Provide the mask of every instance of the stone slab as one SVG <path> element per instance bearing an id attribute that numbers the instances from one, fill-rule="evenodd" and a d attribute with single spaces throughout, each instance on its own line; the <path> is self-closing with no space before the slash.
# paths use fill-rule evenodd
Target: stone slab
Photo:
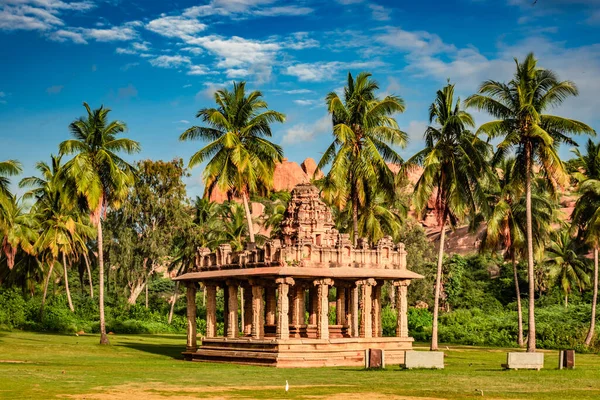
<path id="1" fill-rule="evenodd" d="M 420 368 L 435 369 L 444 369 L 444 353 L 435 351 L 405 351 L 405 360 L 404 367 L 408 369 Z"/>
<path id="2" fill-rule="evenodd" d="M 506 368 L 518 370 L 519 369 L 531 369 L 540 370 L 544 365 L 544 353 L 526 352 L 508 352 L 507 355 L 507 359 Z"/>
<path id="3" fill-rule="evenodd" d="M 368 356 L 365 358 L 369 361 L 368 362 L 366 366 L 368 368 L 385 368 L 384 353 L 385 352 L 381 349 L 368 349 L 367 351 L 366 349 Z"/>
<path id="4" fill-rule="evenodd" d="M 559 351 L 559 369 L 567 368 L 568 369 L 573 369 L 575 366 L 575 350 L 563 350 Z"/>

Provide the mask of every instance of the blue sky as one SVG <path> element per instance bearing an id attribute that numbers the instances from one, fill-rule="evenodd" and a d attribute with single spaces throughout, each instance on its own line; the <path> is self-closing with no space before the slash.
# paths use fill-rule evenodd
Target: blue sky
<path id="1" fill-rule="evenodd" d="M 18 159 L 24 164 L 24 175 L 32 175 L 35 161 L 48 160 L 50 153 L 56 153 L 58 143 L 68 138 L 67 124 L 84 113 L 83 100 L 95 108 L 103 104 L 113 109 L 112 117 L 128 123 L 128 136 L 141 142 L 142 152 L 130 160 L 188 158 L 203 143 L 178 141 L 179 134 L 194 123 L 196 110 L 212 105 L 211 93 L 234 80 L 247 80 L 249 88 L 262 90 L 270 108 L 286 113 L 287 122 L 273 127 L 275 141 L 283 146 L 287 158 L 300 162 L 307 157 L 318 158 L 331 140 L 331 126 L 323 101 L 326 93 L 343 87 L 347 72 L 371 71 L 380 85 L 382 95 L 393 93 L 405 99 L 407 111 L 396 117 L 401 127 L 410 134 L 411 142 L 401 153 L 405 158 L 422 148 L 422 135 L 427 124 L 427 107 L 448 78 L 457 84 L 457 92 L 465 99 L 484 79 L 509 80 L 514 67 L 513 59 L 534 50 L 541 66 L 555 70 L 561 78 L 577 82 L 581 96 L 568 101 L 556 112 L 585 122 L 600 129 L 600 0 L 475 0 L 418 1 L 346 0 L 316 1 L 242 0 L 156 1 L 85 0 L 73 2 L 57 0 L 0 0 L 0 138 L 0 159 Z M 201 168 L 195 168 L 187 181 L 189 195 L 202 194 Z M 479 124 L 489 119 L 485 114 L 474 113 Z M 568 149 L 562 149 L 563 156 L 569 156 Z"/>

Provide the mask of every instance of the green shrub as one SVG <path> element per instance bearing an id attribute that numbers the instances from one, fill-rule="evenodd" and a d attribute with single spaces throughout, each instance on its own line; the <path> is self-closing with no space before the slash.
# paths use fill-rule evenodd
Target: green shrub
<path id="1" fill-rule="evenodd" d="M 26 303 L 21 294 L 15 288 L 5 289 L 0 288 L 0 327 L 4 327 L 8 329 L 16 328 L 20 328 L 24 326 L 26 321 Z"/>

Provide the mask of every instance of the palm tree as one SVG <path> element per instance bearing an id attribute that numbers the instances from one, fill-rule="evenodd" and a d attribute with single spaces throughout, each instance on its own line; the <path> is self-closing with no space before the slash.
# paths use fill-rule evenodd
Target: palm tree
<path id="1" fill-rule="evenodd" d="M 554 237 L 551 243 L 546 249 L 546 255 L 545 263 L 549 268 L 551 277 L 556 279 L 564 294 L 565 309 L 568 305 L 568 297 L 575 285 L 581 291 L 589 284 L 588 265 L 583 255 L 586 252 L 584 246 L 572 236 L 568 229 L 563 229 L 553 236 Z"/>
<path id="2" fill-rule="evenodd" d="M 102 106 L 92 111 L 86 102 L 83 103 L 88 115 L 78 119 L 71 123 L 69 128 L 74 139 L 67 140 L 61 143 L 59 147 L 61 154 L 76 154 L 73 158 L 65 164 L 65 172 L 74 180 L 77 194 L 84 197 L 86 206 L 90 214 L 90 220 L 97 229 L 98 263 L 99 271 L 99 296 L 100 312 L 101 344 L 109 344 L 106 332 L 104 314 L 104 276 L 102 218 L 108 208 L 118 208 L 134 180 L 134 167 L 118 156 L 118 152 L 125 152 L 131 154 L 138 152 L 140 147 L 138 142 L 125 138 L 120 138 L 116 136 L 126 130 L 126 124 L 120 121 L 107 121 L 110 110 Z"/>
<path id="3" fill-rule="evenodd" d="M 600 246 L 600 144 L 596 145 L 589 139 L 586 148 L 586 154 L 582 155 L 577 149 L 575 152 L 578 157 L 575 162 L 575 167 L 579 168 L 574 175 L 580 183 L 579 192 L 581 195 L 577 201 L 571 217 L 573 227 L 577 230 L 577 234 L 579 238 L 584 240 L 593 248 L 594 262 L 592 308 L 590 326 L 585 342 L 586 347 L 590 345 L 595 333 L 596 312 L 598 292 L 598 250 Z"/>
<path id="4" fill-rule="evenodd" d="M 564 166 L 557 153 L 558 146 L 563 143 L 576 145 L 568 134 L 595 134 L 594 130 L 583 122 L 544 113 L 548 108 L 560 105 L 566 98 L 577 95 L 578 91 L 574 83 L 569 81 L 560 81 L 554 72 L 538 67 L 534 55 L 530 52 L 522 63 L 515 59 L 516 71 L 513 79 L 507 84 L 491 80 L 483 83 L 476 94 L 467 99 L 467 105 L 486 111 L 497 119 L 483 124 L 477 132 L 486 133 L 490 138 L 503 137 L 498 145 L 495 160 L 499 159 L 515 148 L 517 163 L 520 167 L 519 172 L 524 178 L 526 197 L 526 229 L 529 294 L 529 330 L 527 351 L 532 352 L 536 350 L 534 294 L 535 295 L 531 196 L 532 190 L 533 164 L 535 160 L 539 161 L 540 168 L 549 185 L 553 187 L 566 180 Z"/>
<path id="5" fill-rule="evenodd" d="M 13 160 L 0 161 L 0 196 L 5 197 L 9 195 L 10 193 L 9 187 L 10 183 L 8 176 L 13 176 L 19 174 L 22 170 L 21 165 L 17 160 Z"/>
<path id="6" fill-rule="evenodd" d="M 418 165 L 423 166 L 423 172 L 416 184 L 413 199 L 417 210 L 424 210 L 431 197 L 435 195 L 435 210 L 441 231 L 437 266 L 433 318 L 431 350 L 438 350 L 438 323 L 439 301 L 446 229 L 447 224 L 454 228 L 469 212 L 477 212 L 479 204 L 485 204 L 484 182 L 491 174 L 486 158 L 489 153 L 488 145 L 467 129 L 475 125 L 472 116 L 461 108 L 460 98 L 454 100 L 454 85 L 450 84 L 438 91 L 436 99 L 429 108 L 430 122 L 437 125 L 428 127 L 425 133 L 426 148 L 415 154 L 403 167 L 404 172 Z"/>
<path id="7" fill-rule="evenodd" d="M 497 186 L 491 186 L 487 189 L 491 191 L 488 197 L 490 214 L 484 217 L 487 224 L 483 233 L 483 239 L 481 243 L 481 250 L 487 249 L 494 250 L 500 249 L 504 250 L 504 257 L 511 262 L 513 269 L 513 275 L 517 300 L 518 328 L 517 342 L 520 347 L 524 346 L 521 297 L 518 274 L 518 260 L 526 254 L 525 200 L 523 196 L 523 186 L 515 174 L 515 158 L 502 160 L 497 168 L 499 177 Z M 554 218 L 553 204 L 546 198 L 536 193 L 532 193 L 532 205 L 534 242 L 535 248 L 542 252 Z"/>
<path id="8" fill-rule="evenodd" d="M 380 191 L 376 191 L 368 190 L 366 194 L 366 205 L 362 208 L 358 221 L 360 237 L 370 238 L 369 239 L 373 245 L 386 236 L 396 236 L 407 213 L 406 207 L 398 202 L 394 204 L 390 204 L 385 194 Z"/>
<path id="9" fill-rule="evenodd" d="M 209 197 L 215 188 L 227 193 L 229 200 L 235 196 L 241 197 L 243 201 L 251 244 L 255 243 L 254 232 L 248 200 L 253 194 L 269 192 L 273 185 L 273 173 L 276 163 L 281 162 L 283 154 L 282 148 L 266 139 L 272 136 L 270 124 L 285 121 L 285 114 L 267 109 L 268 105 L 262 98 L 262 93 L 256 90 L 246 95 L 245 82 L 233 83 L 233 90 L 222 89 L 215 92 L 215 100 L 218 108 L 204 108 L 198 111 L 196 117 L 202 119 L 209 127 L 193 126 L 180 135 L 180 140 L 200 139 L 211 142 L 191 156 L 189 163 L 189 169 L 209 160 L 203 174 L 205 186 L 205 196 Z"/>
<path id="10" fill-rule="evenodd" d="M 355 246 L 359 236 L 359 209 L 367 205 L 366 199 L 368 190 L 378 188 L 392 200 L 394 192 L 394 176 L 387 163 L 402 164 L 402 159 L 391 146 L 395 145 L 404 146 L 407 141 L 407 134 L 399 129 L 396 121 L 391 115 L 405 111 L 404 101 L 399 97 L 390 95 L 382 99 L 377 98 L 375 92 L 379 87 L 376 81 L 371 79 L 371 73 L 363 72 L 354 79 L 350 72 L 346 84 L 343 101 L 336 92 L 330 92 L 326 97 L 327 110 L 332 116 L 334 140 L 324 153 L 316 170 L 321 171 L 326 165 L 332 165 L 323 182 L 337 194 L 328 194 L 342 210 L 348 202 L 352 208 L 352 235 Z"/>
<path id="11" fill-rule="evenodd" d="M 2 238 L 0 250 L 6 257 L 9 270 L 14 267 L 17 253 L 20 250 L 29 255 L 35 255 L 35 250 L 34 243 L 37 237 L 36 225 L 36 221 L 34 217 L 31 213 L 25 213 L 22 206 L 13 194 L 8 193 L 0 201 L 0 237 Z"/>

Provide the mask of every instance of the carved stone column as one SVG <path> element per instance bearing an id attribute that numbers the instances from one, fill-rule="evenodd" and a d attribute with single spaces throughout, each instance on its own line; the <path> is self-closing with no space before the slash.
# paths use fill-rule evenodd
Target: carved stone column
<path id="1" fill-rule="evenodd" d="M 276 292 L 275 288 L 269 287 L 265 287 L 266 307 L 266 325 L 275 325 L 276 304 L 277 306 L 276 299 Z"/>
<path id="2" fill-rule="evenodd" d="M 291 308 L 292 312 L 291 317 L 291 325 L 300 325 L 304 324 L 304 286 L 297 283 L 292 290 L 292 301 Z"/>
<path id="3" fill-rule="evenodd" d="M 224 326 L 223 331 L 223 337 L 227 337 L 228 328 L 229 322 L 229 293 L 227 285 L 224 283 L 222 284 L 223 294 L 223 322 Z"/>
<path id="4" fill-rule="evenodd" d="M 252 286 L 252 338 L 257 339 L 264 337 L 264 325 L 265 321 L 264 316 L 264 310 L 263 301 L 264 289 L 261 285 L 251 282 Z"/>
<path id="5" fill-rule="evenodd" d="M 338 284 L 336 287 L 336 325 L 346 325 L 346 286 L 342 284 Z"/>
<path id="6" fill-rule="evenodd" d="M 317 291 L 317 296 L 318 301 L 317 306 L 317 339 L 329 339 L 329 303 L 328 299 L 329 287 L 333 285 L 333 281 L 330 279 L 321 279 L 313 281 Z"/>
<path id="7" fill-rule="evenodd" d="M 358 285 L 354 284 L 348 288 L 348 300 L 347 315 L 346 319 L 348 324 L 348 334 L 352 337 L 359 337 L 359 290 Z"/>
<path id="8" fill-rule="evenodd" d="M 216 327 L 217 323 L 216 316 L 216 293 L 217 285 L 209 283 L 205 283 L 206 301 L 206 338 L 212 338 L 216 336 Z"/>
<path id="9" fill-rule="evenodd" d="M 309 320 L 308 324 L 311 325 L 316 325 L 317 323 L 318 296 L 316 287 L 310 287 L 309 290 Z"/>
<path id="10" fill-rule="evenodd" d="M 367 279 L 356 283 L 363 285 L 361 286 L 362 292 L 360 305 L 361 311 L 360 337 L 365 338 L 371 338 L 373 330 L 372 327 L 372 287 L 376 285 L 375 279 Z"/>
<path id="11" fill-rule="evenodd" d="M 277 319 L 276 338 L 284 340 L 289 339 L 289 286 L 294 284 L 294 280 L 291 278 L 278 278 L 276 281 L 278 294 L 277 303 Z"/>
<path id="12" fill-rule="evenodd" d="M 409 279 L 403 281 L 398 281 L 394 282 L 394 288 L 397 288 L 396 299 L 396 307 L 398 314 L 396 332 L 397 337 L 408 338 L 408 321 L 407 312 L 408 308 L 407 299 L 407 289 L 410 283 Z"/>
<path id="13" fill-rule="evenodd" d="M 196 317 L 197 313 L 196 298 L 196 282 L 189 282 L 186 284 L 187 288 L 186 292 L 187 314 L 187 337 L 186 350 L 190 352 L 195 352 L 197 349 L 197 330 Z"/>
<path id="14" fill-rule="evenodd" d="M 372 337 L 382 337 L 381 309 L 381 293 L 382 291 L 381 286 L 378 281 L 378 284 L 372 288 Z"/>
<path id="15" fill-rule="evenodd" d="M 253 309 L 253 299 L 252 290 L 249 285 L 245 284 L 242 288 L 243 292 L 243 311 L 244 309 L 243 318 L 243 330 L 244 336 L 251 336 L 252 332 L 252 325 L 253 317 L 252 313 Z"/>
<path id="16" fill-rule="evenodd" d="M 229 338 L 233 338 L 237 337 L 239 332 L 238 323 L 238 281 L 227 281 L 228 299 L 228 311 L 227 318 L 228 320 L 226 336 Z"/>

